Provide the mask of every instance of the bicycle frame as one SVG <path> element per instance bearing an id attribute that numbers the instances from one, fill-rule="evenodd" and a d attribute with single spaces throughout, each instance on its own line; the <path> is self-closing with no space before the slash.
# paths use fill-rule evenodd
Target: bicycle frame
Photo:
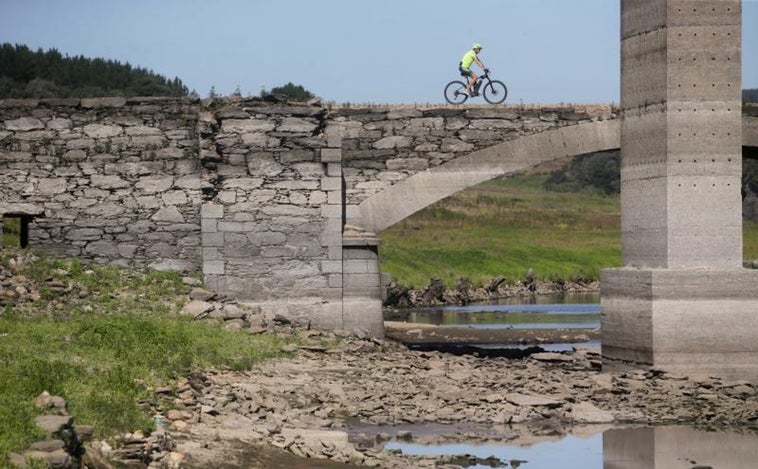
<path id="1" fill-rule="evenodd" d="M 499 104 L 505 101 L 508 93 L 506 85 L 500 81 L 491 79 L 489 75 L 489 71 L 484 71 L 476 80 L 470 88 L 471 93 L 463 93 L 463 89 L 467 86 L 470 78 L 462 73 L 461 74 L 467 81 L 462 81 L 454 80 L 446 85 L 444 94 L 447 102 L 451 104 L 461 104 L 471 97 L 478 96 L 481 89 L 485 100 L 491 104 Z"/>

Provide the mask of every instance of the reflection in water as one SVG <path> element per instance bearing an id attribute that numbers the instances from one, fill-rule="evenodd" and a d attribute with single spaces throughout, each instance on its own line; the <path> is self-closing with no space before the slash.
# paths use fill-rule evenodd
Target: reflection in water
<path id="1" fill-rule="evenodd" d="M 732 432 L 716 432 L 699 430 L 682 426 L 664 426 L 666 427 L 614 428 L 594 433 L 576 433 L 556 440 L 555 437 L 508 440 L 501 444 L 489 442 L 485 444 L 466 443 L 424 444 L 393 441 L 386 444 L 384 449 L 401 449 L 405 454 L 420 455 L 455 455 L 468 454 L 483 458 L 494 456 L 507 464 L 501 467 L 514 467 L 511 462 L 516 461 L 521 469 L 557 468 L 568 469 L 749 469 L 758 467 L 758 435 Z M 484 469 L 491 466 L 477 465 L 471 469 Z"/>
<path id="2" fill-rule="evenodd" d="M 709 432 L 686 427 L 651 427 L 622 430 L 608 430 L 603 435 L 603 469 L 692 469 L 697 468 L 732 469 L 758 468 L 758 439 L 755 435 L 721 432 Z"/>
<path id="3" fill-rule="evenodd" d="M 409 312 L 407 321 L 412 322 L 454 327 L 493 328 L 531 329 L 582 328 L 599 328 L 600 307 L 598 294 L 587 294 L 585 295 L 547 295 L 528 298 L 510 299 L 491 304 L 481 304 L 462 306 L 447 306 L 418 309 Z"/>

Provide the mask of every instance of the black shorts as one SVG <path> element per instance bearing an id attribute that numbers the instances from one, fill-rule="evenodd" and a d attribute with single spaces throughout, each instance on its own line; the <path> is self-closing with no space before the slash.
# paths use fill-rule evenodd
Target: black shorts
<path id="1" fill-rule="evenodd" d="M 459 62 L 459 70 L 462 76 L 471 77 L 472 75 L 472 71 L 469 69 L 467 69 L 463 68 L 461 64 Z"/>

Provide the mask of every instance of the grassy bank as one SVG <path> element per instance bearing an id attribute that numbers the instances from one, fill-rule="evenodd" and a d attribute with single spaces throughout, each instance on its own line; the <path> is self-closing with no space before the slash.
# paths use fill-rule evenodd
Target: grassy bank
<path id="1" fill-rule="evenodd" d="M 620 213 L 618 197 L 588 192 L 556 192 L 546 190 L 543 185 L 546 175 L 521 175 L 493 180 L 452 196 L 409 217 L 381 234 L 380 258 L 382 271 L 391 274 L 394 281 L 410 287 L 421 288 L 427 285 L 431 277 L 441 278 L 448 287 L 453 287 L 459 278 L 468 277 L 474 286 L 480 285 L 499 275 L 505 275 L 511 282 L 522 278 L 532 268 L 538 280 L 598 279 L 602 268 L 619 266 L 621 262 Z M 744 226 L 744 258 L 758 260 L 758 222 L 746 222 Z"/>
<path id="2" fill-rule="evenodd" d="M 0 384 L 0 459 L 9 451 L 20 451 L 40 436 L 34 426 L 34 418 L 40 411 L 33 406 L 34 398 L 45 390 L 66 399 L 77 423 L 93 425 L 99 438 L 123 432 L 152 428 L 153 420 L 139 403 L 156 398 L 147 388 L 172 383 L 175 379 L 194 369 L 206 367 L 244 368 L 258 360 L 278 355 L 284 340 L 273 336 L 228 332 L 214 324 L 177 316 L 189 290 L 177 273 L 143 272 L 84 265 L 76 261 L 27 260 L 17 269 L 9 268 L 11 258 L 18 258 L 22 251 L 5 249 L 0 255 L 6 273 L 13 269 L 13 281 L 27 292 L 7 303 L 0 311 L 0 368 L 3 374 Z"/>

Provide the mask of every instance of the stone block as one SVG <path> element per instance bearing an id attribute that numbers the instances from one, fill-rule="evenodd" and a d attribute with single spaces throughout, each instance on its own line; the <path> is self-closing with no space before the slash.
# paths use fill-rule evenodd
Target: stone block
<path id="1" fill-rule="evenodd" d="M 224 218 L 224 206 L 219 204 L 209 203 L 204 203 L 201 207 L 201 218 L 206 219 L 220 219 Z"/>
<path id="2" fill-rule="evenodd" d="M 119 108 L 124 106 L 127 102 L 126 98 L 120 97 L 107 97 L 103 98 L 82 98 L 79 105 L 83 108 Z"/>
<path id="3" fill-rule="evenodd" d="M 320 152 L 320 159 L 322 163 L 338 163 L 342 161 L 342 150 L 338 148 L 323 148 Z"/>
<path id="4" fill-rule="evenodd" d="M 216 260 L 212 261 L 203 261 L 203 275 L 223 275 L 225 272 L 225 268 L 224 261 L 220 260 Z"/>
<path id="5" fill-rule="evenodd" d="M 322 177 L 320 184 L 320 189 L 323 191 L 342 191 L 342 179 L 339 177 Z"/>
<path id="6" fill-rule="evenodd" d="M 20 131 L 24 132 L 34 130 L 44 129 L 45 127 L 44 123 L 39 119 L 31 117 L 22 117 L 20 118 L 8 120 L 4 122 L 5 129 L 13 131 Z"/>
<path id="7" fill-rule="evenodd" d="M 385 332 L 380 297 L 375 297 L 350 296 L 352 297 L 345 297 L 342 304 L 343 328 L 347 330 L 360 330 L 364 331 L 373 337 L 384 337 Z"/>
<path id="8" fill-rule="evenodd" d="M 224 232 L 218 232 L 216 233 L 202 233 L 202 247 L 224 247 Z"/>
<path id="9" fill-rule="evenodd" d="M 184 223 L 185 219 L 181 212 L 177 208 L 173 206 L 168 206 L 158 210 L 151 218 L 153 220 L 159 222 Z"/>
<path id="10" fill-rule="evenodd" d="M 376 273 L 343 273 L 343 280 L 345 289 L 350 289 L 355 292 L 359 292 L 364 289 L 378 289 L 381 285 L 380 276 L 378 272 Z"/>
<path id="11" fill-rule="evenodd" d="M 327 173 L 326 171 L 327 176 L 332 177 L 341 177 L 343 173 L 342 169 L 342 165 L 339 163 L 328 163 L 327 166 Z"/>
<path id="12" fill-rule="evenodd" d="M 328 286 L 331 288 L 337 288 L 342 289 L 343 285 L 343 277 L 341 273 L 339 274 L 332 274 L 328 276 Z"/>
<path id="13" fill-rule="evenodd" d="M 222 260 L 220 253 L 219 248 L 211 247 L 203 247 L 202 250 L 203 260 L 204 262 L 211 261 Z"/>
<path id="14" fill-rule="evenodd" d="M 264 132 L 274 130 L 276 126 L 274 121 L 266 119 L 226 119 L 222 122 L 221 129 L 222 133 L 237 133 L 241 134 L 255 132 Z"/>
<path id="15" fill-rule="evenodd" d="M 325 261 L 321 261 L 321 271 L 324 273 L 342 273 L 342 261 L 338 260 L 327 260 Z"/>
<path id="16" fill-rule="evenodd" d="M 121 126 L 115 125 L 92 124 L 88 124 L 82 129 L 84 133 L 88 136 L 92 138 L 104 138 L 113 137 L 117 136 L 121 134 L 123 130 Z"/>

